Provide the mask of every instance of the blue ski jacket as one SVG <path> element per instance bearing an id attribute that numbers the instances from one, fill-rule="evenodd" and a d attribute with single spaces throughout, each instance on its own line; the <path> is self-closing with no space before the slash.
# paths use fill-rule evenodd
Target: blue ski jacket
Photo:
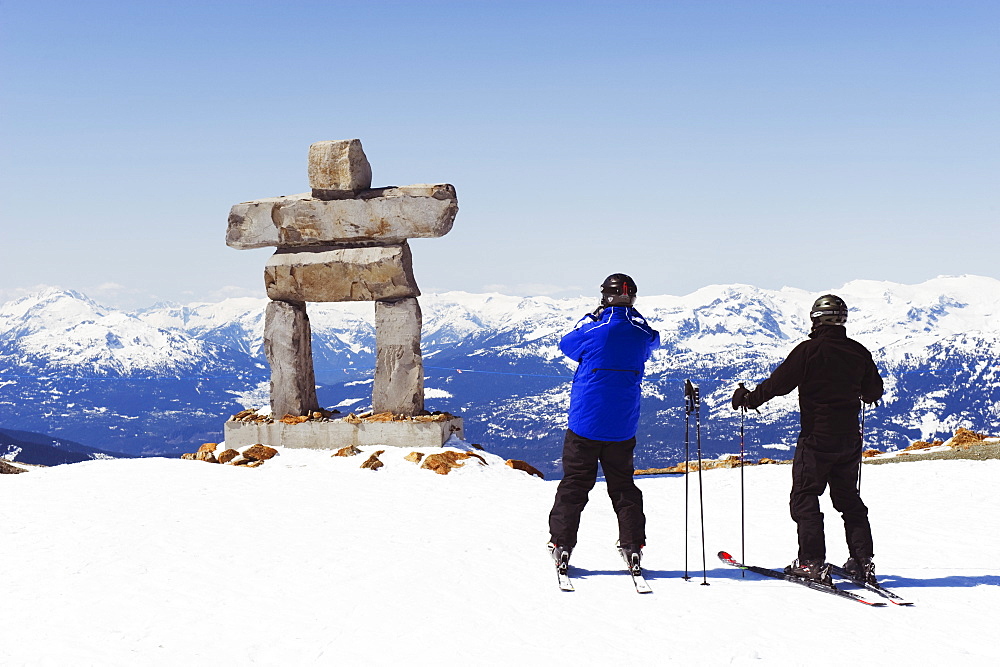
<path id="1" fill-rule="evenodd" d="M 659 333 L 650 327 L 641 314 L 632 307 L 614 306 L 605 308 L 596 319 L 589 314 L 580 320 L 573 331 L 566 334 L 560 341 L 560 349 L 567 356 L 579 363 L 573 380 L 568 421 L 568 429 L 585 438 L 602 441 L 624 441 L 633 438 L 637 432 L 640 409 L 640 388 L 645 363 L 654 349 L 660 345 Z"/>

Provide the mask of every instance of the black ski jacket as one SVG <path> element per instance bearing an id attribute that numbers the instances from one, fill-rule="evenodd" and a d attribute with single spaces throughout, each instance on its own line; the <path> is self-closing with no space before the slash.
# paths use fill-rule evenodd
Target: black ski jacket
<path id="1" fill-rule="evenodd" d="M 859 434 L 858 416 L 862 400 L 866 403 L 876 402 L 883 394 L 883 382 L 867 348 L 847 336 L 843 326 L 820 325 L 809 334 L 810 338 L 796 346 L 772 374 L 747 396 L 749 407 L 755 408 L 776 396 L 788 394 L 798 386 L 802 437 Z"/>

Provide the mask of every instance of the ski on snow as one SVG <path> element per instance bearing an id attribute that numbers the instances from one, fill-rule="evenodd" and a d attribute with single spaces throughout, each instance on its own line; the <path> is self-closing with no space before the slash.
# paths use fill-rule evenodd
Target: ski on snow
<path id="1" fill-rule="evenodd" d="M 571 592 L 575 590 L 574 586 L 568 572 L 568 567 L 569 553 L 563 552 L 560 559 L 555 560 L 555 564 L 559 587 L 562 591 Z"/>
<path id="2" fill-rule="evenodd" d="M 567 572 L 561 571 L 557 568 L 557 573 L 559 588 L 565 592 L 571 592 L 575 591 L 575 587 L 571 578 Z M 637 593 L 653 593 L 651 589 L 641 573 L 636 574 L 630 572 L 635 589 Z"/>
<path id="3" fill-rule="evenodd" d="M 873 607 L 883 607 L 887 604 L 883 602 L 874 602 L 850 591 L 840 589 L 832 585 L 827 585 L 817 581 L 793 576 L 786 573 L 757 566 L 746 565 L 735 560 L 728 552 L 720 551 L 718 557 L 725 563 L 731 566 L 773 578 L 787 581 L 801 585 L 808 588 L 858 602 Z"/>
<path id="4" fill-rule="evenodd" d="M 557 570 L 558 582 L 561 590 L 567 592 L 571 592 L 575 591 L 572 581 L 567 572 Z"/>
<path id="5" fill-rule="evenodd" d="M 576 590 L 569 574 L 568 565 L 568 554 L 562 559 L 555 562 L 558 584 L 560 589 L 565 592 L 572 592 Z M 636 592 L 641 594 L 652 593 L 652 590 L 645 579 L 639 566 L 632 566 L 626 562 L 629 566 L 627 569 L 632 579 Z"/>
<path id="6" fill-rule="evenodd" d="M 637 572 L 629 570 L 630 575 L 631 575 L 636 592 L 641 594 L 652 593 L 652 590 L 645 579 L 641 571 Z"/>
<path id="7" fill-rule="evenodd" d="M 913 602 L 908 601 L 899 595 L 877 583 L 873 584 L 857 578 L 853 577 L 840 566 L 831 565 L 831 574 L 855 584 L 884 597 L 894 604 L 900 606 L 912 606 Z"/>
<path id="8" fill-rule="evenodd" d="M 627 554 L 623 550 L 619 548 L 619 552 L 625 562 L 629 573 L 632 579 L 636 592 L 641 594 L 652 593 L 652 590 L 643 576 L 638 554 L 633 554 L 631 562 Z"/>

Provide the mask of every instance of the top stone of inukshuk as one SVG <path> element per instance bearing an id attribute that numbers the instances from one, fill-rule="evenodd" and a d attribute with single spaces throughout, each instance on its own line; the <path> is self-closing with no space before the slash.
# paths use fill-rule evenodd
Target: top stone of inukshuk
<path id="1" fill-rule="evenodd" d="M 373 390 L 373 409 L 411 415 L 423 410 L 422 362 L 420 352 L 421 315 L 416 299 L 420 293 L 413 275 L 408 238 L 438 237 L 450 232 L 458 209 L 455 188 L 449 184 L 422 184 L 399 187 L 371 188 L 371 168 L 358 139 L 320 142 L 310 145 L 308 167 L 311 193 L 248 201 L 232 207 L 228 220 L 227 245 L 242 250 L 276 245 L 277 249 L 265 267 L 265 285 L 272 302 L 265 315 L 265 349 L 272 368 L 272 409 L 277 413 L 305 414 L 316 406 L 308 323 L 303 302 L 376 301 L 376 369 Z"/>

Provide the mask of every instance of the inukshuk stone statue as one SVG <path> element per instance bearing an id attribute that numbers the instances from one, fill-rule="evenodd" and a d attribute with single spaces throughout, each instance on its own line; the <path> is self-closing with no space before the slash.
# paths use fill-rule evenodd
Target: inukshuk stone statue
<path id="1" fill-rule="evenodd" d="M 309 148 L 308 169 L 311 193 L 256 200 L 234 205 L 229 216 L 226 245 L 242 250 L 276 245 L 277 249 L 265 266 L 265 287 L 271 301 L 266 308 L 264 335 L 265 353 L 271 368 L 271 407 L 273 415 L 306 415 L 320 408 L 316 399 L 310 328 L 305 302 L 375 301 L 376 365 L 372 399 L 373 411 L 414 417 L 423 411 L 423 372 L 420 345 L 422 318 L 417 298 L 420 293 L 413 275 L 408 238 L 439 237 L 449 232 L 458 210 L 456 192 L 451 184 L 423 184 L 399 187 L 371 188 L 372 172 L 359 139 L 315 142 Z"/>

